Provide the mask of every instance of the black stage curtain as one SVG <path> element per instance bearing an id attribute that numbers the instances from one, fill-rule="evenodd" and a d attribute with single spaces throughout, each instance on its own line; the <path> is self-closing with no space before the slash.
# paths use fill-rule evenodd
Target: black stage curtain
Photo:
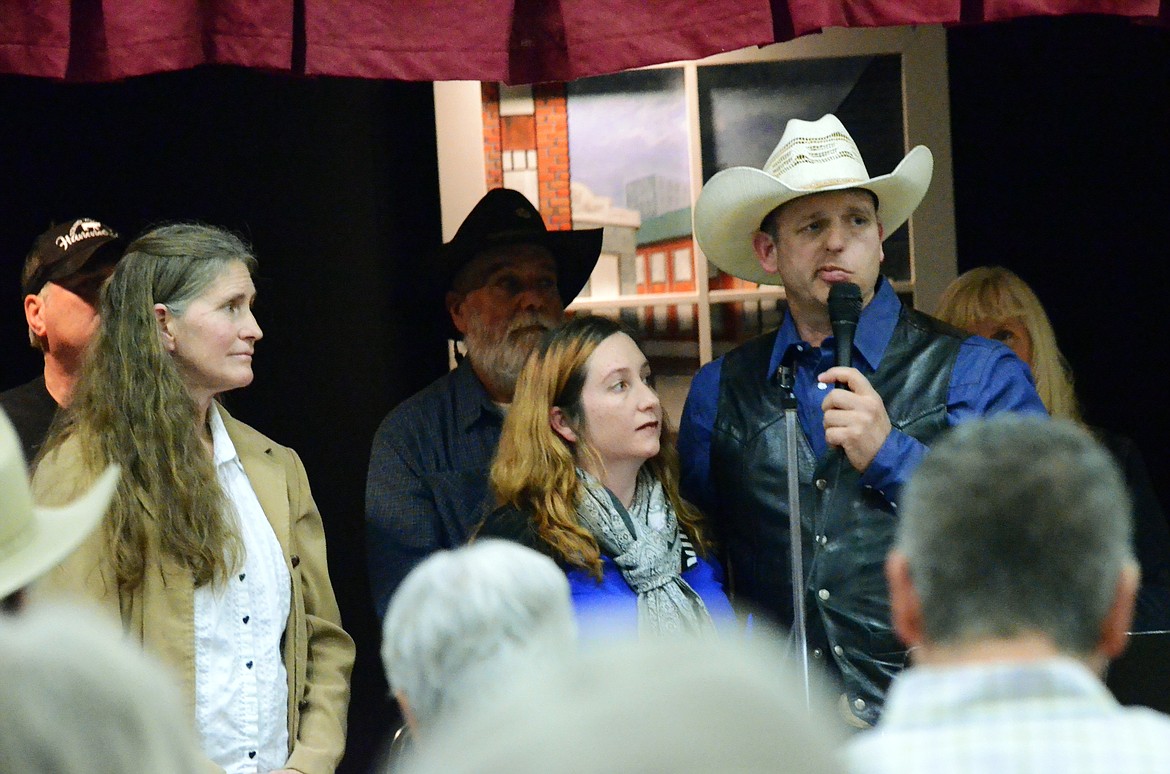
<path id="1" fill-rule="evenodd" d="M 1165 510 L 1170 504 L 1170 410 L 1164 397 L 1170 377 L 1170 338 L 1167 334 L 1166 268 L 1170 261 L 1170 188 L 1163 182 L 1170 165 L 1170 30 L 1142 27 L 1114 19 L 1066 17 L 955 29 L 948 32 L 958 256 L 959 271 L 986 264 L 1005 264 L 1033 286 L 1050 315 L 1060 344 L 1071 363 L 1088 421 L 1135 439 L 1142 451 Z"/>
<path id="2" fill-rule="evenodd" d="M 302 455 L 327 532 L 331 573 L 347 629 L 358 643 L 346 771 L 362 771 L 394 718 L 378 658 L 378 634 L 366 581 L 363 522 L 364 485 L 370 442 L 378 423 L 392 406 L 446 370 L 446 350 L 433 325 L 423 324 L 417 286 L 440 232 L 432 84 L 330 79 L 299 79 L 234 68 L 203 68 L 107 84 L 74 85 L 10 76 L 0 78 L 0 175 L 5 193 L 0 248 L 0 390 L 23 382 L 40 372 L 40 354 L 28 347 L 20 301 L 19 269 L 34 237 L 52 223 L 83 215 L 98 218 L 131 235 L 160 220 L 193 219 L 234 229 L 252 241 L 261 264 L 257 316 L 265 334 L 258 345 L 253 386 L 226 397 L 229 411 Z"/>

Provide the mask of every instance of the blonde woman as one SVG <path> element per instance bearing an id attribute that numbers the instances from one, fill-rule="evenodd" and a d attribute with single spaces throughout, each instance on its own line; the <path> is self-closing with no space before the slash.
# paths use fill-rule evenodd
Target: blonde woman
<path id="1" fill-rule="evenodd" d="M 100 325 L 65 423 L 51 433 L 34 477 L 34 495 L 45 504 L 71 499 L 108 464 L 119 463 L 123 474 L 103 525 L 47 579 L 51 590 L 88 596 L 120 618 L 124 631 L 177 670 L 207 758 L 227 772 L 299 771 L 308 774 L 333 773 L 344 751 L 346 711 L 355 646 L 343 629 L 328 574 L 323 526 L 298 455 L 231 417 L 216 400 L 220 394 L 252 383 L 252 358 L 262 332 L 253 314 L 255 258 L 238 236 L 196 223 L 158 227 L 133 241 L 101 294 Z"/>
<path id="2" fill-rule="evenodd" d="M 704 632 L 733 618 L 717 564 L 705 557 L 708 547 L 699 513 L 679 496 L 677 461 L 663 408 L 654 389 L 646 356 L 619 324 L 602 317 L 578 317 L 547 335 L 524 367 L 491 470 L 491 484 L 501 507 L 482 524 L 479 535 L 514 539 L 552 557 L 566 570 L 583 635 L 595 634 L 599 629 L 647 633 Z"/>
<path id="3" fill-rule="evenodd" d="M 1054 331 L 1045 310 L 1031 287 L 1010 270 L 1000 266 L 985 266 L 970 270 L 955 280 L 943 292 L 935 316 L 952 325 L 992 340 L 1000 341 L 1009 347 L 1031 368 L 1041 400 L 1051 416 L 1081 422 L 1081 415 L 1075 393 L 1071 368 L 1058 348 Z"/>
<path id="4" fill-rule="evenodd" d="M 1038 297 L 1027 283 L 1007 268 L 996 266 L 974 268 L 955 279 L 944 291 L 935 314 L 939 319 L 975 334 L 1002 342 L 1009 347 L 1031 368 L 1039 395 L 1050 415 L 1085 425 L 1075 391 L 1073 372 L 1059 348 L 1052 325 Z M 1089 428 L 1111 452 L 1124 474 L 1134 510 L 1135 548 L 1142 571 L 1142 586 L 1139 592 L 1132 631 L 1170 630 L 1170 528 L 1151 485 L 1147 468 L 1135 443 L 1125 436 L 1096 427 Z"/>

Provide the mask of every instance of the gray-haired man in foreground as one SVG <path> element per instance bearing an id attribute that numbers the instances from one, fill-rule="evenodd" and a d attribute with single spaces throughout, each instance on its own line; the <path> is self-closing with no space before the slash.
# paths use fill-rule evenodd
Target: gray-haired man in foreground
<path id="1" fill-rule="evenodd" d="M 412 734 L 425 738 L 446 715 L 489 708 L 496 693 L 525 671 L 535 671 L 575 650 L 577 633 L 566 575 L 547 557 L 512 542 L 488 539 L 455 549 L 435 552 L 409 572 L 392 599 L 383 624 L 382 659 L 388 680 Z"/>
<path id="2" fill-rule="evenodd" d="M 855 738 L 849 750 L 851 769 L 860 772 L 1012 772 L 1164 771 L 1170 758 L 1170 718 L 1146 709 L 1120 707 L 1100 681 L 1108 662 L 1124 650 L 1140 574 L 1130 548 L 1131 514 L 1125 487 L 1110 456 L 1085 431 L 1068 423 L 1007 416 L 963 425 L 935 445 L 904 491 L 897 540 L 886 565 L 895 630 L 912 650 L 914 666 L 895 680 L 878 727 Z"/>

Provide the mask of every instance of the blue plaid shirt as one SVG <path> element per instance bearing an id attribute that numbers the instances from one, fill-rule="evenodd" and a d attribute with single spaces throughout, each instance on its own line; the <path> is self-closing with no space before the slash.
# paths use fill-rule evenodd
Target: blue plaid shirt
<path id="1" fill-rule="evenodd" d="M 378 616 L 383 617 L 392 595 L 407 573 L 425 557 L 440 549 L 456 547 L 466 542 L 471 529 L 489 513 L 493 505 L 488 485 L 488 472 L 502 429 L 503 417 L 465 359 L 458 367 L 394 408 L 381 423 L 373 441 L 366 486 L 367 552 L 371 587 Z"/>

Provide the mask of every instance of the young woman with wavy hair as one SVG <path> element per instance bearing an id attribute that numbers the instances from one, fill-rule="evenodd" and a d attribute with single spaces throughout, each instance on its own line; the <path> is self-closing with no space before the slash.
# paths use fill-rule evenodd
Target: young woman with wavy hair
<path id="1" fill-rule="evenodd" d="M 714 621 L 732 618 L 718 566 L 705 558 L 708 547 L 699 513 L 678 494 L 678 463 L 668 422 L 652 383 L 648 361 L 630 335 L 619 324 L 603 317 L 580 316 L 546 335 L 522 371 L 491 470 L 491 484 L 501 507 L 485 520 L 477 534 L 514 539 L 553 557 L 567 572 L 577 613 L 587 633 L 594 625 L 653 633 L 707 631 Z"/>
<path id="2" fill-rule="evenodd" d="M 1084 422 L 1075 390 L 1073 371 L 1059 348 L 1053 327 L 1037 295 L 1025 281 L 1009 269 L 998 266 L 984 266 L 969 270 L 954 280 L 943 292 L 935 316 L 949 324 L 1007 345 L 1031 368 L 1040 397 L 1051 416 L 1070 420 L 1088 427 L 1109 450 L 1123 472 L 1133 504 L 1136 553 L 1142 570 L 1142 584 L 1139 591 L 1132 631 L 1170 630 L 1170 529 L 1153 488 L 1145 462 L 1136 444 L 1129 437 L 1102 428 L 1089 426 Z"/>
<path id="3" fill-rule="evenodd" d="M 200 224 L 174 224 L 153 229 L 130 244 L 100 296 L 100 324 L 69 410 L 50 434 L 34 475 L 34 495 L 46 505 L 70 499 L 110 463 L 120 464 L 123 474 L 103 526 L 47 578 L 45 593 L 70 592 L 88 596 L 120 617 L 125 631 L 178 670 L 208 759 L 228 771 L 333 772 L 343 752 L 353 642 L 343 630 L 328 574 L 322 525 L 299 456 L 229 416 L 216 396 L 251 384 L 253 353 L 262 333 L 253 314 L 255 258 L 238 236 Z"/>

